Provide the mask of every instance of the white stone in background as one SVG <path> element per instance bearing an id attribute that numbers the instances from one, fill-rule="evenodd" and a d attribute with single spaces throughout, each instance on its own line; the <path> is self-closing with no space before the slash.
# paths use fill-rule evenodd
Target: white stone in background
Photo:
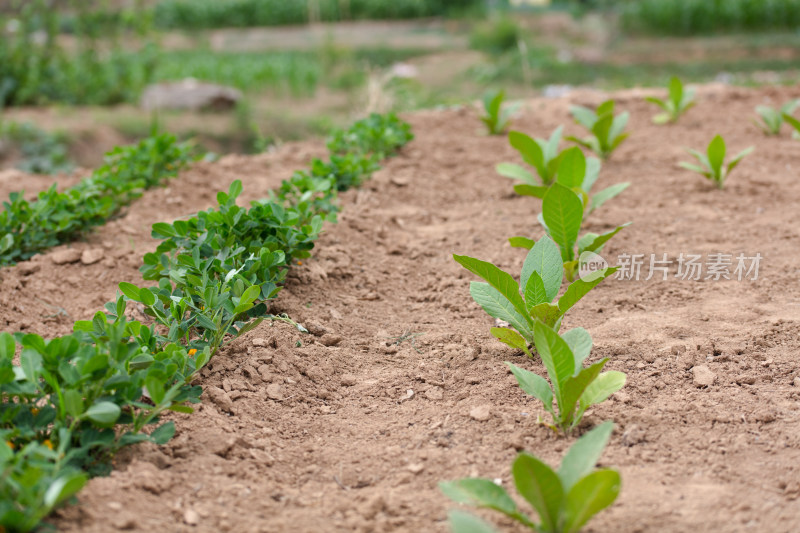
<path id="1" fill-rule="evenodd" d="M 140 105 L 144 110 L 173 109 L 210 109 L 223 110 L 232 109 L 242 97 L 241 91 L 231 87 L 201 82 L 192 78 L 188 78 L 181 81 L 155 84 L 146 87 L 141 96 Z"/>

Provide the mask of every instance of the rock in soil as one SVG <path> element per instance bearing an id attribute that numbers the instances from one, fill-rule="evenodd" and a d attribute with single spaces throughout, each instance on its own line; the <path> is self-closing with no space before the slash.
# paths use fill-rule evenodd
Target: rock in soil
<path id="1" fill-rule="evenodd" d="M 699 365 L 701 366 L 696 366 L 692 369 L 694 377 L 693 380 L 694 385 L 699 388 L 711 386 L 716 380 L 716 376 L 710 369 L 707 365 Z"/>

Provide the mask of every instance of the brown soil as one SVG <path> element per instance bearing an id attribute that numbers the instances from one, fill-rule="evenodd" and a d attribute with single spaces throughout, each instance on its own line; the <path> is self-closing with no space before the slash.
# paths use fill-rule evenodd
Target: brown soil
<path id="1" fill-rule="evenodd" d="M 195 415 L 176 415 L 177 437 L 161 449 L 144 445 L 123 455 L 111 477 L 94 479 L 80 495 L 80 504 L 60 512 L 54 521 L 61 531 L 446 531 L 446 510 L 455 506 L 437 491 L 438 481 L 473 475 L 500 479 L 509 487 L 509 466 L 518 449 L 526 449 L 555 464 L 571 442 L 535 423 L 544 410 L 521 391 L 502 363 L 507 360 L 542 372 L 542 368 L 489 337 L 490 318 L 469 299 L 467 274 L 450 257 L 453 252 L 475 255 L 518 273 L 525 255 L 507 245 L 505 238 L 520 234 L 539 236 L 536 201 L 513 195 L 509 181 L 494 174 L 495 163 L 516 158 L 504 137 L 485 137 L 473 110 L 423 112 L 409 116 L 417 137 L 361 190 L 346 193 L 340 223 L 327 229 L 313 259 L 296 268 L 274 307 L 308 326 L 316 335 L 302 334 L 285 324 L 265 324 L 226 348 L 203 373 L 204 398 Z M 565 327 L 587 327 L 596 342 L 591 358 L 610 357 L 609 368 L 628 373 L 628 386 L 589 414 L 582 430 L 611 418 L 618 424 L 601 464 L 620 469 L 624 485 L 618 503 L 590 524 L 589 532 L 800 531 L 800 384 L 797 359 L 800 298 L 795 208 L 800 198 L 800 144 L 789 137 L 765 138 L 749 121 L 755 104 L 798 96 L 796 90 L 705 90 L 697 107 L 677 126 L 655 127 L 649 121 L 656 110 L 633 93 L 616 93 L 620 107 L 632 112 L 631 137 L 605 166 L 598 186 L 630 180 L 631 188 L 592 217 L 588 228 L 597 233 L 629 220 L 635 223 L 610 242 L 603 255 L 612 259 L 621 253 L 762 253 L 758 281 L 605 281 L 568 316 Z M 213 203 L 213 193 L 242 178 L 248 199 L 259 197 L 322 148 L 302 143 L 256 158 L 237 157 L 194 167 L 165 190 L 151 191 L 122 217 L 74 247 L 100 247 L 106 255 L 100 263 L 53 266 L 55 251 L 0 273 L 0 327 L 61 334 L 113 297 L 117 281 L 138 281 L 139 258 L 155 244 L 147 238 L 150 223 L 182 216 Z M 756 145 L 723 192 L 675 164 L 687 158 L 683 146 L 704 147 L 715 133 L 723 133 L 733 151 Z M 515 127 L 542 136 L 569 121 L 567 100 L 531 101 Z M 712 385 L 698 388 L 692 378 L 704 364 L 714 377 Z M 572 102 L 595 104 L 604 94 L 573 94 Z M 486 405 L 489 420 L 475 420 L 469 412 Z M 582 133 L 570 124 L 567 133 Z"/>

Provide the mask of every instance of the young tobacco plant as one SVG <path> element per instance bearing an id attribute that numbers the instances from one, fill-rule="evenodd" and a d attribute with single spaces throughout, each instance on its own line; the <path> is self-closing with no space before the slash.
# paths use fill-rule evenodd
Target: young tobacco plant
<path id="1" fill-rule="evenodd" d="M 760 117 L 762 122 L 753 121 L 766 135 L 779 135 L 782 126 L 786 116 L 791 116 L 800 104 L 800 99 L 795 99 L 786 103 L 777 110 L 768 106 L 758 106 L 754 109 Z"/>
<path id="2" fill-rule="evenodd" d="M 609 200 L 615 197 L 625 190 L 630 185 L 628 181 L 608 187 L 591 196 L 592 188 L 599 175 L 601 164 L 597 158 L 592 157 L 587 159 L 579 147 L 572 147 L 561 152 L 558 157 L 556 182 L 574 191 L 582 200 L 586 217 Z M 518 194 L 543 199 L 549 190 L 549 187 L 525 183 L 516 185 L 514 189 Z"/>
<path id="3" fill-rule="evenodd" d="M 495 167 L 499 174 L 522 182 L 531 186 L 548 186 L 554 181 L 559 162 L 559 148 L 563 127 L 558 127 L 548 140 L 533 138 L 521 132 L 513 131 L 509 132 L 509 142 L 520 154 L 525 162 L 533 167 L 538 175 L 538 179 L 528 170 L 518 164 L 510 163 L 500 163 Z"/>
<path id="4" fill-rule="evenodd" d="M 572 136 L 567 137 L 567 139 L 591 150 L 604 160 L 609 158 L 612 153 L 630 135 L 623 132 L 629 119 L 629 113 L 625 112 L 615 117 L 614 112 L 615 103 L 612 99 L 602 103 L 595 111 L 581 106 L 571 106 L 570 111 L 577 123 L 588 129 L 591 135 L 582 139 Z"/>
<path id="5" fill-rule="evenodd" d="M 621 478 L 616 470 L 595 468 L 613 430 L 613 422 L 605 422 L 588 432 L 575 442 L 565 455 L 559 468 L 555 470 L 531 454 L 523 452 L 518 455 L 512 466 L 512 475 L 517 491 L 531 506 L 540 518 L 538 523 L 522 512 L 504 488 L 488 479 L 471 478 L 439 483 L 440 490 L 455 502 L 496 511 L 534 531 L 541 533 L 574 533 L 579 531 L 594 515 L 613 504 L 620 492 Z M 454 510 L 450 515 L 450 523 L 453 533 L 488 533 L 494 531 L 487 523 L 471 514 Z"/>
<path id="6" fill-rule="evenodd" d="M 518 105 L 506 106 L 504 109 L 503 103 L 505 99 L 505 92 L 502 90 L 497 90 L 486 94 L 483 99 L 484 115 L 480 118 L 485 124 L 490 135 L 498 135 L 504 132 L 511 118 L 518 108 Z"/>
<path id="7" fill-rule="evenodd" d="M 523 391 L 542 402 L 553 421 L 551 428 L 568 434 L 579 424 L 586 409 L 592 405 L 601 403 L 624 386 L 627 377 L 624 373 L 616 371 L 601 372 L 608 361 L 607 357 L 585 368 L 583 363 L 590 353 L 592 346 L 592 339 L 588 332 L 582 328 L 577 328 L 567 331 L 561 335 L 541 322 L 537 322 L 534 327 L 534 345 L 545 366 L 550 382 L 534 373 L 507 362 Z M 520 344 L 515 347 L 524 351 L 529 357 L 533 357 L 525 345 Z M 555 399 L 557 410 L 553 403 Z"/>
<path id="8" fill-rule="evenodd" d="M 546 192 L 542 200 L 542 211 L 538 216 L 538 220 L 559 250 L 567 280 L 571 282 L 576 278 L 582 261 L 589 253 L 599 254 L 605 244 L 622 229 L 626 227 L 631 223 L 623 224 L 608 232 L 601 234 L 589 232 L 578 238 L 584 216 L 585 206 L 585 201 L 582 196 L 560 183 L 555 183 Z M 509 238 L 510 246 L 532 250 L 535 243 L 532 239 L 520 236 Z M 580 176 L 578 171 L 574 176 Z"/>
<path id="9" fill-rule="evenodd" d="M 508 323 L 513 329 L 496 327 L 491 329 L 491 334 L 511 347 L 528 352 L 527 346 L 534 343 L 535 324 L 542 323 L 557 331 L 560 327 L 564 314 L 601 281 L 616 271 L 616 267 L 606 268 L 595 273 L 590 280 L 579 279 L 570 284 L 562 296 L 556 300 L 564 278 L 564 268 L 558 246 L 547 236 L 540 239 L 530 250 L 524 262 L 519 283 L 509 274 L 492 264 L 467 256 L 454 255 L 454 260 L 486 282 L 470 282 L 470 295 L 490 316 Z"/>
<path id="10" fill-rule="evenodd" d="M 694 96 L 696 91 L 692 88 L 685 88 L 680 79 L 676 77 L 672 77 L 669 84 L 669 98 L 664 100 L 654 97 L 646 97 L 645 100 L 662 108 L 664 112 L 653 117 L 653 123 L 658 124 L 673 123 L 677 122 L 682 115 L 695 105 Z"/>
<path id="11" fill-rule="evenodd" d="M 783 118 L 794 130 L 792 135 L 794 139 L 800 139 L 800 120 L 796 119 L 796 118 L 789 114 L 783 114 Z"/>
<path id="12" fill-rule="evenodd" d="M 726 148 L 726 144 L 723 138 L 719 134 L 712 139 L 705 154 L 692 149 L 686 149 L 692 155 L 700 162 L 701 166 L 681 161 L 680 166 L 687 169 L 701 174 L 712 181 L 720 189 L 722 189 L 728 176 L 741 161 L 742 159 L 753 151 L 754 147 L 749 147 L 743 150 L 725 165 Z"/>

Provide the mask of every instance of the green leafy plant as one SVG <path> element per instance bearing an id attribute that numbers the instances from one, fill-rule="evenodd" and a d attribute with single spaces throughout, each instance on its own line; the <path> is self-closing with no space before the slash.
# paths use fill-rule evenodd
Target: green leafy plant
<path id="1" fill-rule="evenodd" d="M 760 116 L 762 122 L 753 121 L 766 135 L 778 135 L 780 131 L 786 116 L 791 116 L 800 104 L 800 99 L 795 99 L 786 103 L 777 110 L 771 107 L 760 105 L 755 108 L 756 113 Z"/>
<path id="2" fill-rule="evenodd" d="M 800 120 L 796 119 L 796 118 L 789 114 L 783 114 L 783 119 L 794 129 L 792 136 L 796 139 L 800 139 Z"/>
<path id="3" fill-rule="evenodd" d="M 505 91 L 497 90 L 486 94 L 483 99 L 483 104 L 485 113 L 481 118 L 487 128 L 489 135 L 498 135 L 504 132 L 511 118 L 519 106 L 514 105 L 510 106 L 502 106 L 505 99 Z"/>
<path id="4" fill-rule="evenodd" d="M 542 211 L 538 217 L 540 223 L 544 228 L 547 234 L 559 248 L 567 280 L 571 282 L 576 278 L 584 254 L 599 254 L 605 244 L 622 229 L 626 227 L 631 223 L 623 224 L 608 232 L 601 234 L 589 232 L 578 238 L 585 212 L 585 198 L 560 183 L 555 183 L 546 191 L 542 200 Z M 510 244 L 514 247 L 532 249 L 535 243 L 532 239 L 522 236 L 517 236 L 509 239 Z M 578 170 L 573 176 L 581 176 Z"/>
<path id="5" fill-rule="evenodd" d="M 55 174 L 73 171 L 74 165 L 70 159 L 65 135 L 61 133 L 51 133 L 40 129 L 28 122 L 20 123 L 0 120 L 0 139 L 10 142 L 19 152 L 21 157 L 16 166 L 25 172 L 43 174 Z"/>
<path id="6" fill-rule="evenodd" d="M 508 323 L 514 329 L 502 328 L 491 328 L 491 334 L 508 345 L 528 353 L 527 346 L 534 343 L 534 324 L 540 322 L 555 330 L 559 329 L 564 314 L 604 279 L 616 271 L 616 267 L 607 267 L 594 273 L 589 280 L 579 279 L 570 284 L 562 296 L 556 300 L 563 282 L 564 270 L 559 249 L 552 239 L 545 235 L 530 250 L 524 262 L 519 283 L 509 274 L 492 264 L 467 256 L 454 255 L 454 260 L 486 282 L 470 282 L 470 295 L 490 316 Z"/>
<path id="7" fill-rule="evenodd" d="M 584 205 L 585 216 L 589 215 L 608 201 L 623 192 L 631 183 L 625 182 L 610 186 L 593 195 L 591 193 L 593 186 L 599 175 L 601 164 L 599 160 L 594 157 L 587 159 L 579 147 L 572 147 L 561 152 L 558 157 L 556 182 L 574 191 L 580 198 Z M 543 199 L 550 187 L 524 183 L 515 185 L 514 189 L 518 194 Z"/>
<path id="8" fill-rule="evenodd" d="M 623 132 L 629 119 L 629 113 L 625 112 L 615 116 L 614 111 L 615 104 L 613 100 L 609 100 L 602 103 L 595 111 L 581 106 L 571 106 L 570 111 L 577 123 L 588 129 L 592 135 L 582 139 L 572 136 L 567 137 L 567 139 L 593 151 L 603 159 L 608 159 L 613 152 L 630 135 Z"/>
<path id="9" fill-rule="evenodd" d="M 349 129 L 335 131 L 326 145 L 331 154 L 341 155 L 350 154 L 366 154 L 373 155 L 378 159 L 383 159 L 392 155 L 400 148 L 411 141 L 414 137 L 409 124 L 399 119 L 395 113 L 381 114 L 373 113 L 368 117 L 354 123 Z"/>
<path id="10" fill-rule="evenodd" d="M 519 165 L 512 163 L 501 163 L 496 166 L 497 172 L 502 175 L 522 182 L 533 187 L 538 185 L 549 186 L 555 178 L 560 158 L 558 148 L 560 143 L 563 127 L 558 127 L 548 140 L 533 138 L 521 132 L 513 131 L 509 132 L 509 142 L 521 155 L 524 161 L 535 169 L 538 175 L 538 179 L 530 171 Z"/>
<path id="11" fill-rule="evenodd" d="M 624 386 L 626 378 L 624 373 L 616 371 L 601 372 L 609 359 L 604 359 L 584 368 L 583 363 L 590 353 L 592 346 L 592 339 L 588 332 L 582 328 L 574 328 L 561 335 L 538 320 L 534 327 L 534 338 L 536 350 L 545 366 L 550 383 L 542 377 L 506 361 L 523 391 L 542 402 L 546 410 L 552 417 L 553 423 L 550 427 L 555 430 L 570 433 L 581 420 L 587 408 L 593 405 L 601 403 Z M 526 347 L 520 345 L 516 339 L 518 347 L 532 357 Z M 556 400 L 557 410 L 552 403 Z"/>
<path id="12" fill-rule="evenodd" d="M 621 478 L 616 470 L 595 468 L 613 430 L 613 422 L 605 422 L 583 435 L 566 453 L 557 472 L 534 456 L 525 452 L 519 453 L 512 466 L 512 475 L 517 491 L 531 506 L 540 518 L 538 523 L 522 512 L 504 488 L 487 479 L 471 478 L 439 483 L 440 490 L 448 497 L 456 502 L 497 511 L 532 530 L 543 533 L 574 533 L 580 530 L 594 515 L 613 504 L 620 492 Z M 477 533 L 492 532 L 491 527 L 482 520 L 463 512 L 455 511 L 450 514 L 450 525 L 454 533 Z"/>
<path id="13" fill-rule="evenodd" d="M 680 166 L 687 169 L 701 174 L 712 181 L 719 189 L 723 188 L 728 176 L 741 161 L 742 159 L 753 151 L 754 147 L 749 147 L 742 151 L 738 154 L 725 165 L 726 150 L 727 150 L 725 141 L 719 134 L 713 138 L 708 147 L 706 154 L 700 152 L 692 149 L 686 149 L 692 155 L 700 162 L 701 166 L 681 161 Z"/>
<path id="14" fill-rule="evenodd" d="M 695 93 L 694 88 L 689 88 L 685 89 L 683 84 L 680 79 L 676 77 L 672 77 L 669 84 L 669 98 L 664 100 L 654 97 L 646 97 L 645 100 L 649 102 L 657 105 L 663 109 L 664 113 L 657 115 L 653 118 L 653 122 L 657 124 L 664 124 L 668 122 L 676 123 L 683 114 L 695 105 L 694 97 Z"/>
<path id="15" fill-rule="evenodd" d="M 104 223 L 122 208 L 141 196 L 144 190 L 160 185 L 172 178 L 193 159 L 191 143 L 178 143 L 174 135 L 160 134 L 143 140 L 135 145 L 116 148 L 105 156 L 105 164 L 77 185 L 59 193 L 55 185 L 39 194 L 37 200 L 29 203 L 22 192 L 11 193 L 9 201 L 3 203 L 5 208 L 0 217 L 0 267 L 30 258 L 45 249 L 73 240 L 93 227 Z"/>

